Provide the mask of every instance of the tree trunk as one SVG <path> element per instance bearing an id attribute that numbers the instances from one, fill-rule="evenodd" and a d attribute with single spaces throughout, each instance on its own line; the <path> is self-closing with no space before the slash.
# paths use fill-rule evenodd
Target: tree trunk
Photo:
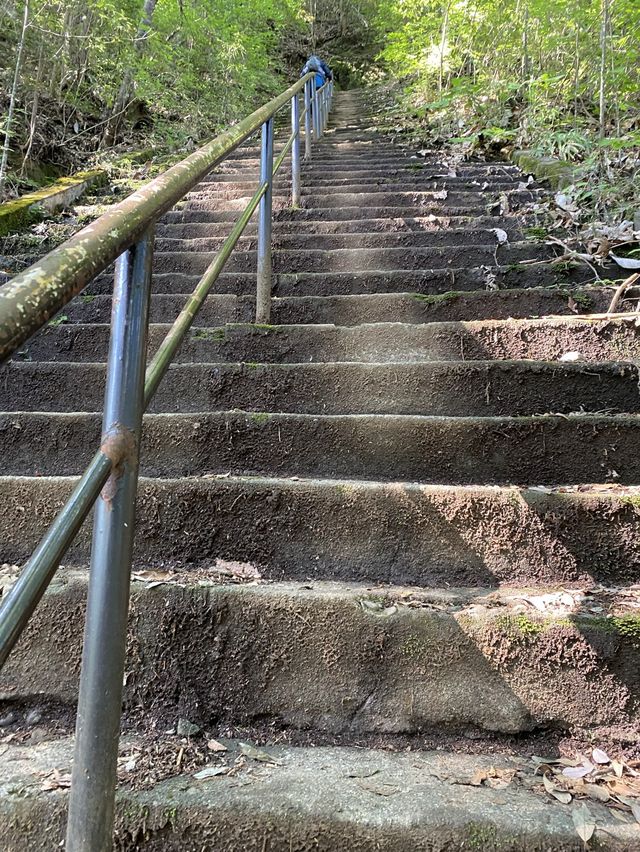
<path id="1" fill-rule="evenodd" d="M 42 80 L 44 63 L 43 62 L 44 45 L 41 41 L 39 51 L 36 78 L 31 112 L 28 142 L 24 154 L 20 174 L 23 176 L 30 156 L 33 144 L 37 122 L 39 104 L 40 88 Z"/>
<path id="2" fill-rule="evenodd" d="M 2 157 L 0 163 L 0 191 L 1 193 L 6 177 L 6 171 L 10 146 L 12 125 L 20 73 L 23 52 L 26 39 L 26 35 L 29 24 L 29 0 L 25 0 L 25 5 L 22 29 L 16 55 L 15 69 L 8 114 L 5 129 L 5 136 Z"/>
<path id="3" fill-rule="evenodd" d="M 531 71 L 529 52 L 529 8 L 528 3 L 525 6 L 524 11 L 522 35 L 522 80 L 525 84 L 529 79 Z"/>
<path id="4" fill-rule="evenodd" d="M 109 120 L 106 124 L 102 140 L 101 147 L 110 147 L 114 142 L 124 114 L 131 99 L 135 82 L 133 65 L 130 65 L 125 71 Z M 144 53 L 148 36 L 152 26 L 153 14 L 158 0 L 144 0 L 141 20 L 134 41 L 134 51 L 136 58 L 140 58 Z"/>
<path id="5" fill-rule="evenodd" d="M 439 93 L 441 94 L 443 90 L 444 78 L 444 53 L 447 41 L 450 5 L 450 0 L 448 1 L 444 9 L 443 20 L 441 32 L 441 37 L 439 53 Z"/>
<path id="6" fill-rule="evenodd" d="M 601 139 L 606 136 L 606 79 L 607 57 L 607 45 L 609 22 L 609 0 L 602 0 L 601 15 L 600 42 L 601 61 L 600 66 L 599 121 L 599 134 Z"/>

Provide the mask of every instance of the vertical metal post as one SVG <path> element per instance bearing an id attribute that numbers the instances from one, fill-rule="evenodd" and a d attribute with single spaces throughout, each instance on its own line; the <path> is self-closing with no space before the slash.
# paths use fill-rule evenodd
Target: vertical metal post
<path id="1" fill-rule="evenodd" d="M 301 200 L 300 169 L 300 128 L 298 95 L 296 94 L 292 97 L 291 104 L 291 122 L 292 134 L 294 135 L 291 152 L 292 184 L 292 207 L 299 207 Z"/>
<path id="2" fill-rule="evenodd" d="M 271 300 L 272 261 L 271 251 L 273 160 L 273 118 L 269 118 L 262 126 L 261 151 L 260 184 L 268 183 L 268 187 L 260 202 L 259 208 L 258 235 L 256 317 L 256 323 L 268 323 L 270 318 Z"/>
<path id="3" fill-rule="evenodd" d="M 311 82 L 310 80 L 305 84 L 304 91 L 305 117 L 305 160 L 310 160 L 312 156 L 312 140 L 311 136 L 312 128 L 311 91 Z"/>
<path id="4" fill-rule="evenodd" d="M 142 415 L 153 245 L 153 228 L 139 242 L 118 259 L 114 287 L 103 428 L 102 450 L 117 462 L 95 508 L 90 576 L 81 671 L 75 746 L 66 840 L 66 852 L 111 852 L 113 845 L 114 803 L 123 682 L 139 449 Z"/>
<path id="5" fill-rule="evenodd" d="M 321 137 L 319 106 L 319 97 L 315 77 L 312 80 L 312 88 L 313 106 L 312 110 L 314 130 L 314 138 L 316 143 Z"/>

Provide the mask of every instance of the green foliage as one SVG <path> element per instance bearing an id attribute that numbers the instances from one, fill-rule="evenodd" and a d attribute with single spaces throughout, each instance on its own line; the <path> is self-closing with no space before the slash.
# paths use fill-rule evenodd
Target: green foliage
<path id="1" fill-rule="evenodd" d="M 89 153 L 123 143 L 139 147 L 148 143 L 185 152 L 281 90 L 294 68 L 284 66 L 281 41 L 286 30 L 302 25 L 302 0 L 102 0 L 31 0 L 27 35 L 20 69 L 11 157 L 14 181 L 22 170 L 21 187 L 42 161 L 52 162 L 65 171 L 86 160 Z M 25 0 L 9 0 L 0 14 L 0 50 L 5 61 L 0 64 L 0 131 L 12 83 Z"/>
<path id="2" fill-rule="evenodd" d="M 514 144 L 546 154 L 579 161 L 586 159 L 594 149 L 627 150 L 637 144 L 637 115 L 640 104 L 640 43 L 637 37 L 640 26 L 640 4 L 627 0 L 557 0 L 552 5 L 545 0 L 380 0 L 375 24 L 386 40 L 379 58 L 394 77 L 404 80 L 403 108 L 425 124 L 432 136 L 444 140 L 463 139 L 472 144 Z M 600 85 L 604 92 L 604 125 L 600 127 Z M 603 21 L 605 37 L 602 45 Z"/>

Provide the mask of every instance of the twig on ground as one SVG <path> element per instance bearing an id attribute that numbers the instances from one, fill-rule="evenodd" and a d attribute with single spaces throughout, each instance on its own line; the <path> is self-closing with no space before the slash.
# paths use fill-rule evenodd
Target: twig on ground
<path id="1" fill-rule="evenodd" d="M 631 287 L 640 281 L 640 274 L 636 273 L 630 276 L 622 282 L 616 290 L 606 313 L 609 315 L 614 313 L 620 302 L 624 293 Z"/>

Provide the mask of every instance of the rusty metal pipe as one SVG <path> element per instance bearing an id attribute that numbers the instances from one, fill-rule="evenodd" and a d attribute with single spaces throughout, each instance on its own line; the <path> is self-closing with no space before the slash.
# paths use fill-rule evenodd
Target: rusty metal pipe
<path id="1" fill-rule="evenodd" d="M 93 506 L 112 469 L 112 460 L 99 450 L 95 455 L 63 508 L 45 534 L 8 593 L 3 597 L 0 609 L 0 671 L 55 573 L 63 557 Z"/>
<path id="2" fill-rule="evenodd" d="M 299 104 L 298 96 L 297 94 L 292 97 L 291 104 L 291 122 L 293 139 L 292 144 L 291 172 L 292 186 L 292 205 L 295 209 L 300 206 L 301 199 L 300 146 L 300 127 Z"/>
<path id="3" fill-rule="evenodd" d="M 311 97 L 311 81 L 307 81 L 304 90 L 305 108 L 304 112 L 305 130 L 305 154 L 304 159 L 307 161 L 311 160 L 312 156 L 312 120 Z"/>
<path id="4" fill-rule="evenodd" d="M 62 509 L 43 537 L 8 593 L 3 597 L 0 606 L 0 671 L 56 572 L 63 557 L 92 508 L 113 468 L 121 463 L 124 448 L 112 443 L 107 449 L 108 455 L 101 449 L 96 453 Z M 146 372 L 144 406 L 145 410 L 211 288 L 221 273 L 228 258 L 247 225 L 266 189 L 264 184 L 259 187 L 234 227 L 219 253 L 208 268 L 160 346 Z"/>
<path id="5" fill-rule="evenodd" d="M 211 170 L 284 106 L 290 103 L 291 99 L 313 75 L 309 74 L 302 78 L 277 97 L 134 193 L 0 288 L 0 362 L 7 358 L 96 276 L 105 270 L 117 257 L 134 244 L 155 221 L 172 207 Z"/>
<path id="6" fill-rule="evenodd" d="M 102 450 L 108 457 L 113 451 L 122 461 L 115 467 L 96 504 L 76 727 L 76 733 L 65 852 L 110 852 L 113 846 L 114 801 L 125 659 L 126 637 L 143 403 L 153 248 L 153 231 L 152 227 L 140 241 L 120 258 L 116 268 L 103 423 Z"/>
<path id="7" fill-rule="evenodd" d="M 267 184 L 267 188 L 260 201 L 258 215 L 257 279 L 256 300 L 256 323 L 266 324 L 270 321 L 272 278 L 272 195 L 274 167 L 273 152 L 274 130 L 272 117 L 263 124 L 261 142 L 260 184 Z"/>

